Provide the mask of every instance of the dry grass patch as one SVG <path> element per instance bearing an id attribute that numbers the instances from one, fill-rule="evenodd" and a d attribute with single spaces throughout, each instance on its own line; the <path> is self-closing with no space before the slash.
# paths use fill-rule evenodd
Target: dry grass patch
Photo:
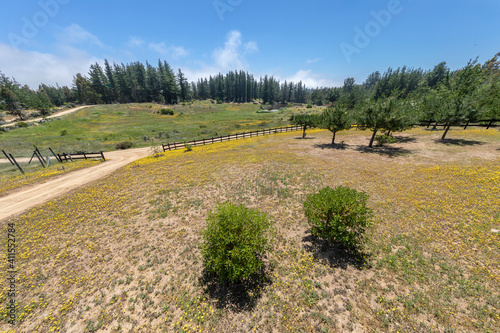
<path id="1" fill-rule="evenodd" d="M 16 225 L 19 250 L 17 260 L 19 274 L 18 319 L 15 331 L 46 332 L 53 331 L 218 332 L 415 331 L 426 332 L 497 331 L 500 327 L 500 257 L 499 236 L 490 229 L 500 229 L 500 160 L 494 156 L 500 142 L 499 131 L 474 131 L 452 132 L 454 138 L 482 143 L 459 146 L 434 142 L 435 132 L 416 129 L 402 135 L 407 141 L 369 151 L 364 149 L 370 133 L 355 131 L 339 134 L 339 140 L 345 140 L 344 147 L 329 147 L 330 133 L 325 131 L 308 131 L 309 140 L 297 139 L 299 133 L 286 133 L 194 148 L 191 152 L 175 151 L 158 158 L 150 157 L 137 161 L 99 182 L 46 204 L 10 221 Z M 221 286 L 204 280 L 199 242 L 207 214 L 216 204 L 227 200 L 266 212 L 276 223 L 275 241 L 260 277 L 247 284 Z M 323 187 L 343 185 L 367 192 L 376 217 L 375 226 L 369 231 L 365 257 L 358 261 L 340 247 L 311 237 L 302 209 L 304 197 Z M 12 329 L 5 319 L 6 283 L 2 280 L 2 330 Z M 2 260 L 0 270 L 6 272 L 6 261 Z M 4 223 L 1 233 L 7 235 Z"/>

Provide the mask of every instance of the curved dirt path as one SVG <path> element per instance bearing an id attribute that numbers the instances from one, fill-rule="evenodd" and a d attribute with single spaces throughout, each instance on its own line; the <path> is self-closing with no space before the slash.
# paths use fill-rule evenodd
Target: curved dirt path
<path id="1" fill-rule="evenodd" d="M 24 121 L 24 122 L 28 123 L 35 122 L 39 121 L 43 119 L 59 117 L 65 115 L 70 114 L 84 108 L 90 107 L 90 105 L 86 105 L 88 106 L 82 106 L 71 109 L 66 110 L 58 113 L 56 113 L 50 116 L 31 119 Z M 6 124 L 0 125 L 0 127 L 3 127 L 12 126 L 16 124 L 21 121 L 14 121 L 16 122 L 11 122 Z"/>
<path id="2" fill-rule="evenodd" d="M 51 179 L 46 182 L 32 186 L 28 188 L 22 188 L 4 197 L 0 198 L 0 221 L 7 219 L 48 201 L 108 175 L 114 171 L 138 159 L 149 155 L 149 147 L 145 148 L 140 148 L 121 151 L 114 151 L 105 153 L 106 162 L 100 164 L 92 167 L 75 171 L 67 174 L 60 177 Z"/>

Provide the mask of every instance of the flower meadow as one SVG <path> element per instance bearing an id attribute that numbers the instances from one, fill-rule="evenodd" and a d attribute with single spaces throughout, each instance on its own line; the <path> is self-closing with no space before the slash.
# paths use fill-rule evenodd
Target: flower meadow
<path id="1" fill-rule="evenodd" d="M 179 150 L 141 159 L 98 181 L 4 222 L 1 228 L 1 235 L 7 235 L 7 223 L 15 224 L 17 244 L 17 318 L 14 326 L 8 323 L 8 286 L 2 274 L 0 332 L 346 332 L 351 331 L 398 332 L 494 332 L 500 329 L 500 234 L 494 231 L 500 229 L 500 132 L 496 130 L 451 131 L 455 141 L 437 142 L 438 133 L 415 128 L 402 134 L 398 143 L 369 150 L 364 149 L 371 133 L 353 130 L 339 134 L 346 143 L 342 149 L 329 146 L 330 132 L 309 129 L 307 139 L 299 139 L 300 133 L 285 133 L 196 147 L 190 152 Z M 199 244 L 209 211 L 226 201 L 259 209 L 273 218 L 275 229 L 271 250 L 263 260 L 265 268 L 252 279 L 240 284 L 220 284 L 204 272 Z M 335 187 L 340 185 L 366 192 L 376 218 L 359 257 L 341 248 L 310 235 L 302 204 L 308 195 L 326 186 Z M 0 269 L 7 271 L 5 254 Z M 6 236 L 1 237 L 2 248 L 6 248 Z"/>
<path id="2" fill-rule="evenodd" d="M 76 161 L 72 163 L 63 163 L 63 164 L 56 162 L 45 169 L 38 165 L 37 166 L 30 167 L 30 170 L 25 170 L 25 174 L 21 174 L 15 167 L 11 167 L 11 172 L 0 173 L 0 197 L 6 195 L 10 192 L 25 186 L 32 185 L 69 172 L 93 166 L 100 162 L 89 160 Z M 26 165 L 22 165 L 23 170 L 26 169 Z"/>

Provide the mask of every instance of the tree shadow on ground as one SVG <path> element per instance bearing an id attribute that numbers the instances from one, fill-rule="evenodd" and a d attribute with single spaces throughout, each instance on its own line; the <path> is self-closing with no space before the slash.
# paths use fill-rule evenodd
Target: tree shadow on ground
<path id="1" fill-rule="evenodd" d="M 317 139 L 314 137 L 308 137 L 306 136 L 305 138 L 301 137 L 296 137 L 293 139 L 300 140 L 304 140 Z"/>
<path id="2" fill-rule="evenodd" d="M 367 153 L 383 155 L 387 156 L 391 158 L 407 155 L 411 154 L 412 152 L 411 150 L 403 148 L 398 147 L 384 146 L 375 146 L 372 148 L 367 147 L 369 146 L 359 146 L 355 149 L 362 153 Z"/>
<path id="3" fill-rule="evenodd" d="M 368 259 L 368 255 L 359 251 L 351 250 L 339 243 L 332 244 L 328 241 L 311 234 L 309 234 L 303 238 L 304 248 L 306 251 L 313 254 L 314 259 L 322 261 L 334 268 L 346 269 L 350 266 L 360 270 L 363 268 L 369 268 Z"/>
<path id="4" fill-rule="evenodd" d="M 473 140 L 455 139 L 445 139 L 443 140 L 439 139 L 435 139 L 434 142 L 448 145 L 463 146 L 467 146 L 482 145 L 486 143 L 478 141 Z"/>
<path id="5" fill-rule="evenodd" d="M 264 288 L 272 283 L 271 276 L 264 266 L 260 271 L 254 274 L 244 281 L 236 283 L 222 283 L 215 274 L 204 269 L 202 276 L 200 279 L 200 284 L 204 287 L 204 291 L 208 296 L 216 301 L 216 308 L 221 309 L 230 309 L 236 312 L 250 311 L 254 309 L 262 295 Z"/>
<path id="6" fill-rule="evenodd" d="M 314 145 L 315 148 L 326 149 L 331 149 L 344 150 L 348 148 L 348 145 L 344 143 L 337 143 L 333 144 L 318 144 Z"/>
<path id="7" fill-rule="evenodd" d="M 416 139 L 412 137 L 402 136 L 394 136 L 394 139 L 395 137 L 397 143 L 414 143 L 418 141 Z"/>

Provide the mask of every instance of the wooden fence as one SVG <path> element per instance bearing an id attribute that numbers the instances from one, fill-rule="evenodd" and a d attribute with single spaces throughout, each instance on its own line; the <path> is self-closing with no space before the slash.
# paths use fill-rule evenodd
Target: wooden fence
<path id="1" fill-rule="evenodd" d="M 72 161 L 78 159 L 98 158 L 103 159 L 105 162 L 106 160 L 102 151 L 101 152 L 93 153 L 84 153 L 86 152 L 81 153 L 69 154 L 64 153 L 60 154 L 57 154 L 60 161 L 68 161 L 68 160 Z"/>
<path id="2" fill-rule="evenodd" d="M 498 125 L 494 124 L 500 122 L 500 119 L 492 119 L 490 120 L 481 120 L 476 122 L 457 125 L 452 125 L 452 127 L 462 127 L 465 129 L 468 127 L 486 127 L 486 129 L 500 127 L 500 125 Z M 445 123 L 439 123 L 435 121 L 430 121 L 426 120 L 424 121 L 420 121 L 422 122 L 414 125 L 419 126 L 426 127 L 428 128 L 432 126 L 433 127 L 445 127 L 448 125 Z"/>
<path id="3" fill-rule="evenodd" d="M 245 138 L 252 137 L 260 136 L 268 134 L 280 133 L 292 131 L 302 130 L 304 126 L 290 126 L 288 127 L 284 127 L 274 128 L 242 133 L 231 134 L 224 136 L 215 137 L 197 140 L 186 142 L 176 142 L 172 143 L 162 144 L 163 151 L 181 149 L 186 147 L 186 145 L 194 146 L 198 146 L 215 143 Z"/>

